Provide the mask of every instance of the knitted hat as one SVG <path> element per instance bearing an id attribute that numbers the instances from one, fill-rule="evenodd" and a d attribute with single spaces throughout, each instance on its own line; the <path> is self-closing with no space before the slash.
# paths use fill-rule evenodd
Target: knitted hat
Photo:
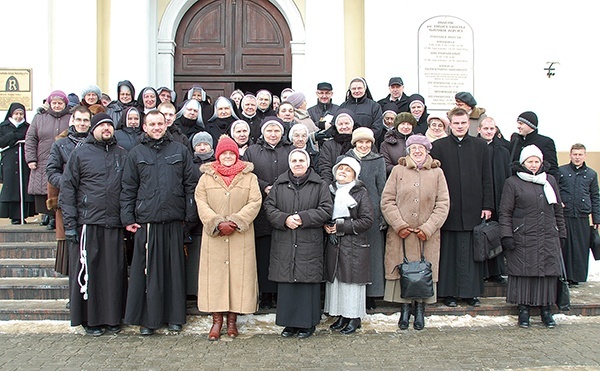
<path id="1" fill-rule="evenodd" d="M 81 95 L 81 97 L 83 100 L 88 93 L 93 93 L 97 95 L 99 101 L 101 99 L 102 93 L 100 88 L 96 85 L 89 85 L 83 89 Z"/>
<path id="2" fill-rule="evenodd" d="M 533 156 L 538 157 L 542 162 L 543 160 L 543 155 L 541 151 L 537 146 L 533 145 L 528 145 L 523 148 L 519 157 L 519 163 L 523 164 L 528 158 Z"/>
<path id="3" fill-rule="evenodd" d="M 102 112 L 93 116 L 91 120 L 91 125 L 90 132 L 93 132 L 97 126 L 101 125 L 100 124 L 108 122 L 109 123 L 113 126 L 114 129 L 115 125 L 112 119 L 107 113 L 103 112 Z"/>
<path id="4" fill-rule="evenodd" d="M 195 134 L 192 139 L 192 148 L 194 148 L 200 143 L 208 143 L 212 149 L 214 144 L 212 136 L 207 132 L 203 131 L 202 131 Z"/>
<path id="5" fill-rule="evenodd" d="M 74 93 L 70 93 L 68 96 L 68 106 L 72 108 L 80 104 L 80 101 L 78 96 Z"/>
<path id="6" fill-rule="evenodd" d="M 400 112 L 396 117 L 394 121 L 394 128 L 395 126 L 396 130 L 400 123 L 405 122 L 407 122 L 411 124 L 413 128 L 417 125 L 417 121 L 416 120 L 412 114 L 407 112 Z"/>
<path id="7" fill-rule="evenodd" d="M 261 134 L 264 135 L 264 132 L 267 126 L 272 125 L 277 125 L 280 127 L 282 134 L 285 132 L 283 121 L 277 117 L 273 116 L 268 116 L 266 117 L 265 117 L 261 126 Z"/>
<path id="8" fill-rule="evenodd" d="M 231 151 L 235 153 L 237 159 L 238 157 L 239 160 L 239 151 L 238 146 L 233 139 L 232 140 L 229 136 L 223 135 L 219 138 L 215 151 L 215 158 L 218 160 L 221 154 L 226 151 Z"/>
<path id="9" fill-rule="evenodd" d="M 67 96 L 63 91 L 59 90 L 54 90 L 56 91 L 51 92 L 49 96 L 47 97 L 46 101 L 49 105 L 53 99 L 59 99 L 63 100 L 64 104 L 67 105 L 69 104 L 69 101 Z"/>
<path id="10" fill-rule="evenodd" d="M 406 148 L 408 148 L 413 144 L 419 144 L 424 146 L 428 152 L 432 149 L 432 145 L 429 139 L 425 136 L 421 134 L 412 134 L 406 141 Z"/>
<path id="11" fill-rule="evenodd" d="M 317 84 L 317 90 L 320 90 L 329 91 L 333 90 L 332 86 L 333 85 L 327 82 L 322 82 Z"/>
<path id="12" fill-rule="evenodd" d="M 455 100 L 458 100 L 466 104 L 470 107 L 474 107 L 478 104 L 477 103 L 475 99 L 471 93 L 467 92 L 460 92 L 455 95 Z"/>
<path id="13" fill-rule="evenodd" d="M 288 156 L 288 164 L 290 160 L 293 153 L 299 152 L 303 154 L 306 157 L 307 161 L 307 166 L 310 166 L 311 159 L 309 154 L 306 150 L 298 148 L 293 148 L 295 149 L 291 150 Z"/>
<path id="14" fill-rule="evenodd" d="M 352 132 L 352 136 L 351 143 L 354 146 L 356 142 L 360 140 L 370 140 L 374 145 L 375 141 L 375 140 L 373 131 L 369 128 L 365 127 L 359 127 Z"/>
<path id="15" fill-rule="evenodd" d="M 534 112 L 530 111 L 526 111 L 519 115 L 518 119 L 517 117 L 517 122 L 520 122 L 525 124 L 535 130 L 538 126 L 538 118 L 536 114 Z"/>
<path id="16" fill-rule="evenodd" d="M 359 162 L 355 159 L 353 157 L 347 156 L 346 156 L 336 163 L 332 169 L 333 176 L 335 177 L 337 170 L 338 169 L 340 165 L 347 165 L 352 168 L 355 174 L 355 179 L 357 179 L 359 175 L 361 170 L 361 166 Z"/>
<path id="17" fill-rule="evenodd" d="M 403 82 L 402 78 L 398 77 L 391 77 L 389 81 L 388 86 L 397 85 L 404 85 Z"/>
<path id="18" fill-rule="evenodd" d="M 439 113 L 433 113 L 429 115 L 427 119 L 427 124 L 429 125 L 431 120 L 433 119 L 437 119 L 441 121 L 444 125 L 444 128 L 447 128 L 449 125 L 449 120 L 445 114 Z"/>
<path id="19" fill-rule="evenodd" d="M 288 102 L 291 103 L 294 108 L 299 108 L 306 99 L 305 95 L 301 92 L 295 92 L 290 95 L 287 99 Z"/>

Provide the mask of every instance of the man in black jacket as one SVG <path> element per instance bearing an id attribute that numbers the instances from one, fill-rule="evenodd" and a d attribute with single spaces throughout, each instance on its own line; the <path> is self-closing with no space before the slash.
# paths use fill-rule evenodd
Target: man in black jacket
<path id="1" fill-rule="evenodd" d="M 127 230 L 135 234 L 134 241 L 134 252 L 131 266 L 125 323 L 141 326 L 140 331 L 141 335 L 151 335 L 166 323 L 170 331 L 180 331 L 186 320 L 185 262 L 183 244 L 183 222 L 192 222 L 196 215 L 194 199 L 194 192 L 199 176 L 198 167 L 193 164 L 192 154 L 183 144 L 174 141 L 168 132 L 165 118 L 161 112 L 154 110 L 146 114 L 144 126 L 145 134 L 141 142 L 129 152 L 123 173 L 121 199 L 121 218 Z"/>
<path id="2" fill-rule="evenodd" d="M 119 199 L 123 166 L 126 156 L 126 151 L 118 145 L 114 137 L 114 123 L 107 113 L 99 113 L 92 118 L 91 133 L 83 144 L 74 149 L 67 163 L 62 179 L 59 201 L 63 214 L 66 239 L 69 243 L 69 260 L 70 314 L 72 326 L 83 325 L 87 334 L 100 337 L 105 331 L 116 333 L 120 331 L 120 325 L 125 306 L 126 280 L 126 260 L 123 248 L 123 232 L 120 217 L 120 206 Z"/>
<path id="3" fill-rule="evenodd" d="M 397 107 L 397 113 L 404 112 L 410 112 L 408 97 L 404 91 L 404 86 L 402 78 L 398 77 L 391 77 L 388 84 L 390 93 L 384 98 L 378 101 L 378 102 L 382 108 L 392 101 Z"/>
<path id="4" fill-rule="evenodd" d="M 331 84 L 327 82 L 318 83 L 316 92 L 317 98 L 317 104 L 307 109 L 312 121 L 318 126 L 320 130 L 326 130 L 331 126 L 332 120 L 339 107 L 338 105 L 332 103 L 333 89 Z"/>

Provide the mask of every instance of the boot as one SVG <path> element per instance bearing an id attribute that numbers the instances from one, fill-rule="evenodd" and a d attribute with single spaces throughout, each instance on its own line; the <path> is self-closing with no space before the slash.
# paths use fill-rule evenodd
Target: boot
<path id="1" fill-rule="evenodd" d="M 519 327 L 524 328 L 529 328 L 530 326 L 530 307 L 527 305 L 519 305 L 518 308 L 519 309 L 518 322 Z"/>
<path id="2" fill-rule="evenodd" d="M 352 318 L 348 323 L 340 332 L 345 335 L 354 333 L 357 329 L 361 328 L 361 318 Z"/>
<path id="3" fill-rule="evenodd" d="M 411 312 L 412 308 L 412 304 L 408 303 L 401 303 L 401 313 L 398 325 L 401 330 L 405 330 L 408 329 Z"/>
<path id="4" fill-rule="evenodd" d="M 424 319 L 425 303 L 423 302 L 416 302 L 415 315 L 413 326 L 415 330 L 422 330 L 424 327 Z"/>
<path id="5" fill-rule="evenodd" d="M 220 313 L 212 313 L 213 323 L 213 324 L 209 333 L 208 338 L 210 341 L 214 341 L 219 340 L 220 336 L 221 329 L 223 324 L 223 313 L 218 312 Z"/>
<path id="6" fill-rule="evenodd" d="M 347 325 L 350 320 L 349 318 L 346 318 L 342 316 L 339 316 L 335 322 L 331 325 L 330 324 L 330 329 L 335 330 L 339 330 L 343 328 Z"/>
<path id="7" fill-rule="evenodd" d="M 227 333 L 229 337 L 234 338 L 238 336 L 238 331 L 236 323 L 237 321 L 237 315 L 238 314 L 229 312 L 227 315 Z"/>
<path id="8" fill-rule="evenodd" d="M 552 312 L 550 306 L 541 306 L 540 311 L 541 319 L 544 325 L 548 328 L 552 328 L 556 327 L 556 323 L 554 319 L 553 318 Z"/>

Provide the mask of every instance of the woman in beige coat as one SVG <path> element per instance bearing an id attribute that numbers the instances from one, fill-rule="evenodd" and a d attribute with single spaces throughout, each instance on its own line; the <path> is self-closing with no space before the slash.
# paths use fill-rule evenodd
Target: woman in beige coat
<path id="1" fill-rule="evenodd" d="M 198 307 L 200 311 L 212 313 L 213 325 L 209 334 L 209 340 L 219 340 L 223 321 L 223 314 L 227 312 L 227 334 L 231 337 L 237 337 L 237 314 L 253 313 L 257 310 L 258 298 L 258 286 L 253 222 L 261 207 L 262 199 L 257 178 L 252 172 L 253 164 L 239 160 L 238 145 L 230 138 L 223 135 L 216 146 L 215 155 L 216 161 L 201 165 L 202 176 L 196 188 L 195 195 L 199 216 L 203 224 L 200 258 L 198 294 Z"/>
<path id="2" fill-rule="evenodd" d="M 401 299 L 399 271 L 395 267 L 403 261 L 402 239 L 405 240 L 406 254 L 409 261 L 420 260 L 421 246 L 424 246 L 424 256 L 432 265 L 434 288 L 433 297 L 416 299 L 414 327 L 418 331 L 424 328 L 424 312 L 426 303 L 436 303 L 435 284 L 438 280 L 438 268 L 440 249 L 440 229 L 447 217 L 449 209 L 449 196 L 445 177 L 438 161 L 433 159 L 428 153 L 431 148 L 431 142 L 422 134 L 415 134 L 408 138 L 406 143 L 408 155 L 399 159 L 399 164 L 394 167 L 386 184 L 381 199 L 381 211 L 389 226 L 387 234 L 384 264 L 386 275 L 386 283 L 384 300 L 401 303 L 401 316 L 398 324 L 401 330 L 407 330 L 412 307 L 412 299 Z"/>

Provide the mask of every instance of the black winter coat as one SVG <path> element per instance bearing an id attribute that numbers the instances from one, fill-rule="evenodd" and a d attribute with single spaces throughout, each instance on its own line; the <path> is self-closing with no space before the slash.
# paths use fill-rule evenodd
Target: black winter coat
<path id="1" fill-rule="evenodd" d="M 544 194 L 542 185 L 525 181 L 514 175 L 507 180 L 504 186 L 499 215 L 499 221 L 501 228 L 501 237 L 513 237 L 514 249 L 505 251 L 507 262 L 506 266 L 508 276 L 528 276 L 539 277 L 560 275 L 560 257 L 561 251 L 560 238 L 566 238 L 566 231 L 558 186 L 554 178 L 548 174 L 548 180 L 554 189 L 557 197 L 557 204 L 549 204 Z"/>
<path id="2" fill-rule="evenodd" d="M 321 130 L 325 129 L 324 124 L 321 120 L 326 114 L 330 114 L 334 117 L 339 107 L 339 106 L 335 104 L 331 103 L 325 104 L 318 102 L 315 106 L 308 108 L 308 113 L 311 119 L 317 126 Z"/>
<path id="3" fill-rule="evenodd" d="M 384 98 L 380 100 L 377 102 L 382 108 L 387 104 L 391 102 L 397 105 L 397 113 L 404 112 L 410 112 L 410 110 L 408 101 L 408 97 L 404 92 L 401 97 L 397 100 L 393 102 L 390 100 L 391 96 L 391 94 L 389 94 Z"/>
<path id="4" fill-rule="evenodd" d="M 193 162 L 192 155 L 189 150 L 180 143 L 174 141 L 168 132 L 162 139 L 155 140 L 145 135 L 140 143 L 129 152 L 125 167 L 122 181 L 121 204 L 121 218 L 124 225 L 150 223 L 156 223 L 178 221 L 194 221 L 196 214 L 194 199 L 194 193 L 199 177 L 199 169 Z"/>
<path id="5" fill-rule="evenodd" d="M 249 145 L 257 143 L 262 134 L 261 131 L 261 126 L 262 120 L 259 116 L 255 114 L 254 116 L 250 118 L 241 113 L 240 118 L 248 123 L 250 128 L 250 134 Z"/>
<path id="6" fill-rule="evenodd" d="M 142 133 L 139 127 L 138 128 L 130 127 L 122 127 L 121 129 L 115 130 L 114 136 L 117 141 L 119 145 L 129 152 L 134 147 L 138 144 L 141 139 L 141 135 Z"/>
<path id="7" fill-rule="evenodd" d="M 600 201 L 598 179 L 597 172 L 588 167 L 585 163 L 578 169 L 571 163 L 559 167 L 560 176 L 559 181 L 560 193 L 562 201 L 565 205 L 563 211 L 565 217 L 574 218 L 586 218 L 592 213 L 592 222 L 595 224 L 600 224 Z"/>
<path id="8" fill-rule="evenodd" d="M 91 134 L 82 145 L 74 149 L 69 158 L 62 177 L 59 204 L 62 210 L 65 230 L 73 229 L 84 224 L 97 225 L 109 228 L 115 228 L 122 227 L 120 216 L 120 206 L 119 197 L 121 189 L 121 181 L 127 153 L 122 147 L 118 146 L 115 139 L 109 142 L 97 141 Z"/>
<path id="9" fill-rule="evenodd" d="M 359 99 L 356 99 L 351 97 L 340 105 L 339 109 L 348 109 L 354 113 L 355 121 L 355 127 L 366 127 L 372 129 L 375 139 L 380 136 L 383 129 L 383 119 L 381 106 L 376 102 L 366 97 L 366 95 Z"/>
<path id="10" fill-rule="evenodd" d="M 350 194 L 358 204 L 350 210 L 350 217 L 336 219 L 336 225 L 337 245 L 333 245 L 328 241 L 326 248 L 326 254 L 325 279 L 332 283 L 336 277 L 340 282 L 358 284 L 365 284 L 371 281 L 370 247 L 367 232 L 374 223 L 374 213 L 373 204 L 366 188 L 361 181 L 357 181 L 355 186 L 350 190 Z M 334 197 L 337 190 L 334 182 L 329 188 Z"/>
<path id="11" fill-rule="evenodd" d="M 460 141 L 451 133 L 449 136 L 436 140 L 430 153 L 433 158 L 439 160 L 447 182 L 450 199 L 450 207 L 449 214 L 441 230 L 454 231 L 472 231 L 475 226 L 481 223 L 481 210 L 493 210 L 494 206 L 490 157 L 486 142 L 482 139 L 467 135 Z"/>
<path id="12" fill-rule="evenodd" d="M 309 175 L 305 182 L 298 187 L 293 184 L 289 170 L 282 174 L 273 186 L 267 198 L 264 202 L 264 208 L 269 221 L 273 227 L 271 242 L 271 249 L 269 271 L 269 280 L 276 282 L 299 283 L 317 283 L 322 282 L 324 269 L 324 225 L 331 217 L 333 206 L 330 193 L 327 186 L 313 170 L 308 168 Z M 299 228 L 292 230 L 285 225 L 286 218 L 295 213 L 299 215 L 303 223 Z"/>
<path id="13" fill-rule="evenodd" d="M 275 183 L 279 176 L 289 170 L 288 160 L 288 156 L 293 147 L 283 139 L 274 148 L 268 144 L 261 138 L 257 143 L 249 146 L 242 157 L 243 160 L 254 164 L 254 168 L 253 172 L 258 178 L 259 185 L 263 199 L 263 203 L 266 198 L 265 188 Z M 257 217 L 254 222 L 255 237 L 259 237 L 271 235 L 272 227 L 268 220 L 264 210 L 262 207 Z"/>
<path id="14" fill-rule="evenodd" d="M 25 139 L 26 133 L 30 125 L 24 121 L 17 129 L 8 119 L 0 124 L 0 148 L 10 147 L 1 154 L 0 171 L 0 179 L 2 179 L 2 191 L 0 201 L 15 202 L 20 202 L 19 161 L 19 145 L 17 145 L 17 141 Z M 21 145 L 21 174 L 23 174 L 23 193 L 26 202 L 33 202 L 33 197 L 27 193 L 27 187 L 29 180 L 30 170 L 25 159 L 25 152 L 24 145 Z"/>
<path id="15" fill-rule="evenodd" d="M 488 146 L 492 170 L 493 183 L 492 181 L 494 200 L 494 210 L 492 218 L 493 220 L 497 220 L 502 193 L 504 184 L 507 178 L 511 176 L 511 164 L 509 151 L 504 146 L 500 140 L 496 136 Z"/>
<path id="16" fill-rule="evenodd" d="M 83 144 L 87 140 L 88 133 L 79 133 L 76 131 L 75 126 L 70 126 L 67 130 L 66 136 L 56 140 L 52 145 L 46 168 L 46 173 L 50 184 L 56 188 L 61 189 L 61 179 L 64 169 L 73 150 L 78 146 Z"/>
<path id="17" fill-rule="evenodd" d="M 541 151 L 544 158 L 544 162 L 548 162 L 549 166 L 547 173 L 551 175 L 557 180 L 559 177 L 557 155 L 555 144 L 551 138 L 539 134 L 537 130 L 535 130 L 524 137 L 516 133 L 512 134 L 510 142 L 511 160 L 518 162 L 522 150 L 525 146 L 532 145 L 536 145 Z"/>

